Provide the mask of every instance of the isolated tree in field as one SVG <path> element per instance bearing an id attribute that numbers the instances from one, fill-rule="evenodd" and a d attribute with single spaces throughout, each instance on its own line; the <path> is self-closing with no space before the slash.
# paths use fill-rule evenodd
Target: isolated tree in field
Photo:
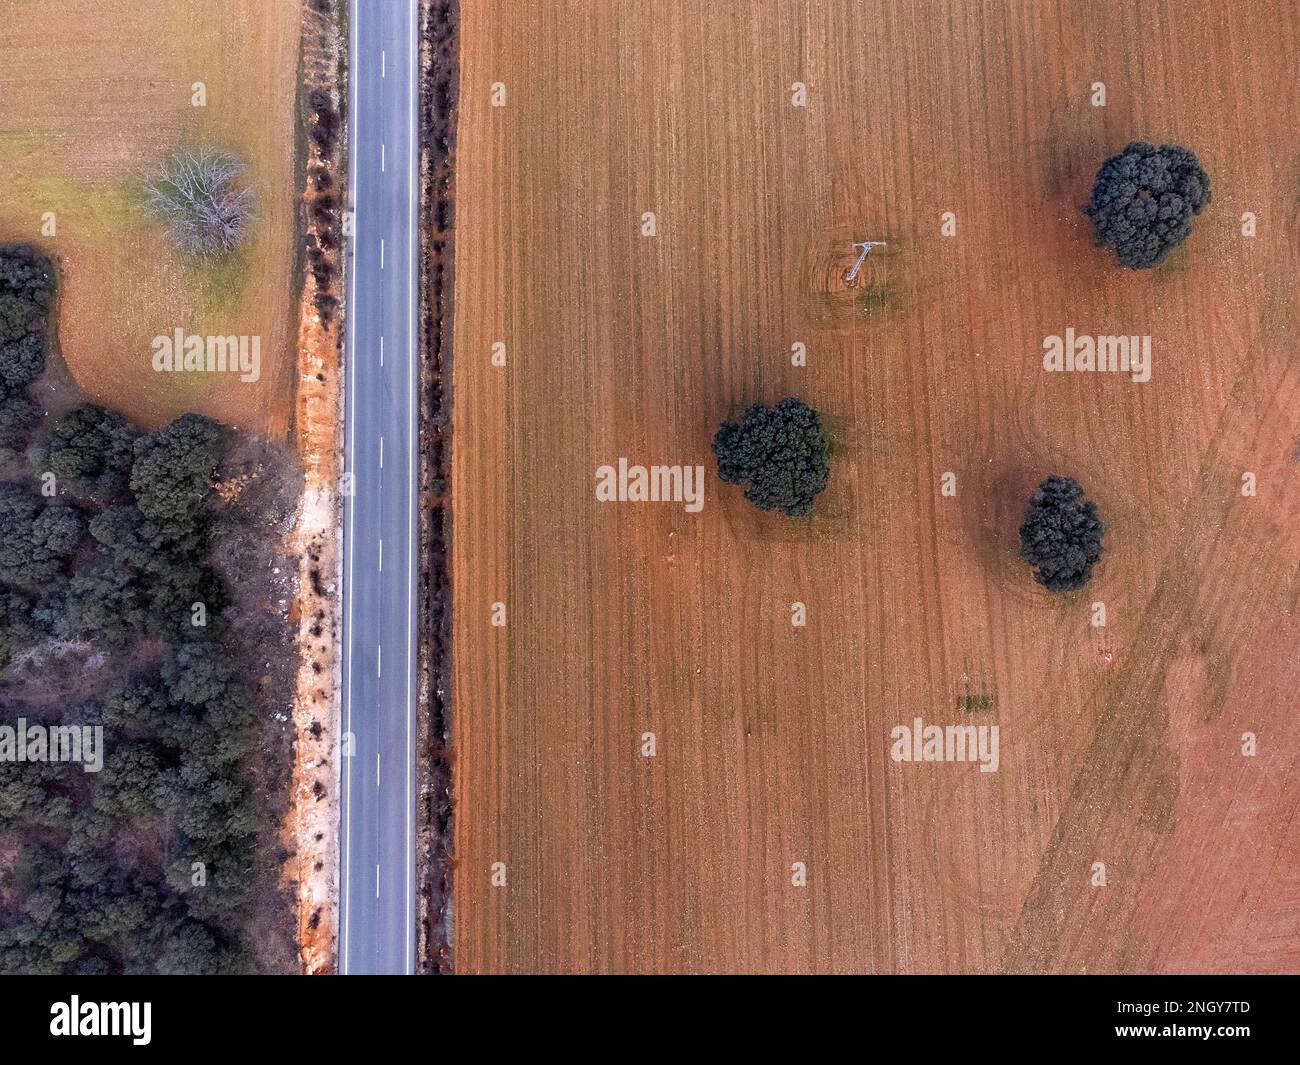
<path id="1" fill-rule="evenodd" d="M 1110 246 L 1120 266 L 1136 269 L 1158 266 L 1190 234 L 1193 220 L 1211 200 L 1211 181 L 1192 151 L 1175 145 L 1156 146 L 1135 140 L 1123 152 L 1106 160 L 1097 173 L 1091 199 L 1083 210 L 1094 222 L 1097 245 Z"/>
<path id="2" fill-rule="evenodd" d="M 166 222 L 173 245 L 184 254 L 199 258 L 221 257 L 235 250 L 245 238 L 254 215 L 255 203 L 252 191 L 241 181 L 244 165 L 229 152 L 208 148 L 182 151 L 173 157 L 164 171 L 145 186 L 146 202 L 151 212 Z"/>
<path id="3" fill-rule="evenodd" d="M 814 499 L 827 485 L 829 477 L 829 445 L 822 429 L 819 413 L 795 397 L 787 397 L 772 407 L 756 404 L 747 409 L 738 421 L 722 423 L 713 440 L 712 449 L 717 457 L 719 477 L 726 483 L 747 485 L 745 498 L 763 511 L 778 509 L 790 516 L 803 516 L 810 512 Z"/>
<path id="4" fill-rule="evenodd" d="M 1051 592 L 1079 590 L 1086 585 L 1102 551 L 1102 540 L 1105 530 L 1094 503 L 1084 499 L 1082 487 L 1075 479 L 1053 475 L 1043 481 L 1030 502 L 1020 533 L 1021 554 L 1035 569 L 1035 578 Z"/>

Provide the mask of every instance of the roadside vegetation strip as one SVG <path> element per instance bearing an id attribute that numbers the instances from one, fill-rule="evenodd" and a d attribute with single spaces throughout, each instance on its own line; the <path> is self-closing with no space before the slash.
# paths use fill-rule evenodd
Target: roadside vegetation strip
<path id="1" fill-rule="evenodd" d="M 459 89 L 459 3 L 454 0 L 421 0 L 420 176 L 422 194 L 420 208 L 420 413 L 420 560 L 422 572 L 418 587 L 421 620 L 419 674 L 417 871 L 420 911 L 417 951 L 419 972 L 448 973 L 454 971 L 451 882 L 454 821 L 451 756 L 452 732 L 451 634 L 452 600 L 449 543 L 452 524 L 450 486 L 452 447 L 452 395 L 456 137 Z"/>

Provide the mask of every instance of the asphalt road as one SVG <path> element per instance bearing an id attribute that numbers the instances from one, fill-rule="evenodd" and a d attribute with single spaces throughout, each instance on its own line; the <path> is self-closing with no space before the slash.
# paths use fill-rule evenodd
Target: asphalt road
<path id="1" fill-rule="evenodd" d="M 412 973 L 415 964 L 414 771 L 416 553 L 417 339 L 418 270 L 416 252 L 418 194 L 416 117 L 418 105 L 416 0 L 350 0 L 350 201 L 353 212 L 346 336 L 345 472 L 351 474 L 352 492 L 344 504 L 342 767 L 339 963 L 341 973 Z"/>

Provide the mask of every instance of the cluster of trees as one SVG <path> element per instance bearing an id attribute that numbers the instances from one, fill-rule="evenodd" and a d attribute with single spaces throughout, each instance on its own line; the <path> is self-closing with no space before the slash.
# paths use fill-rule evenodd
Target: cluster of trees
<path id="1" fill-rule="evenodd" d="M 40 411 L 27 395 L 27 387 L 44 372 L 47 352 L 47 320 L 55 297 L 54 270 L 47 259 L 29 245 L 0 246 L 0 454 L 22 451 L 40 417 Z"/>
<path id="2" fill-rule="evenodd" d="M 26 647 L 56 641 L 84 641 L 119 651 L 144 634 L 188 639 L 201 626 L 210 637 L 221 634 L 221 612 L 227 604 L 221 580 L 204 561 L 210 549 L 211 516 L 203 505 L 220 452 L 224 429 L 209 419 L 189 413 L 154 433 L 138 434 L 119 414 L 91 404 L 73 409 L 56 421 L 50 433 L 30 448 L 35 474 L 77 502 L 54 502 L 21 481 L 0 483 L 0 579 L 12 624 L 0 636 L 0 668 Z M 95 551 L 79 550 L 87 537 Z"/>
<path id="3" fill-rule="evenodd" d="M 1118 265 L 1130 269 L 1148 269 L 1161 265 L 1191 232 L 1194 218 L 1211 202 L 1211 180 L 1192 150 L 1176 145 L 1133 141 L 1120 153 L 1105 160 L 1096 175 L 1090 200 L 1082 210 L 1094 223 L 1096 244 L 1110 248 Z M 1081 485 L 1072 478 L 1054 475 L 1044 480 L 1030 501 L 1020 532 L 1020 552 L 1033 568 L 1035 579 L 1051 592 L 1076 591 L 1086 586 L 1101 555 L 1105 529 L 1094 503 L 1085 499 Z"/>
<path id="4" fill-rule="evenodd" d="M 1100 166 L 1085 214 L 1094 222 L 1097 245 L 1111 247 L 1118 265 L 1133 269 L 1151 268 L 1163 263 L 1191 232 L 1193 220 L 1211 201 L 1211 179 L 1190 149 L 1135 140 Z M 777 510 L 789 516 L 806 516 L 829 479 L 829 449 L 818 412 L 792 396 L 771 407 L 754 404 L 736 421 L 724 421 L 712 440 L 719 476 L 723 482 L 746 485 L 745 498 L 762 511 Z M 1104 527 L 1092 502 L 1087 501 L 1077 480 L 1053 475 L 1044 480 L 1030 502 L 1020 533 L 1020 552 L 1033 568 L 1036 579 L 1053 593 L 1084 588 L 1101 556 Z"/>
<path id="5" fill-rule="evenodd" d="M 251 963 L 244 939 L 257 871 L 258 812 L 245 765 L 254 745 L 252 706 L 222 643 L 226 598 L 222 580 L 207 564 L 213 517 L 205 503 L 223 439 L 220 425 L 189 414 L 154 433 L 136 434 L 112 412 L 80 407 L 64 416 L 34 454 L 55 457 L 76 486 L 103 500 L 97 506 L 52 505 L 20 482 L 0 483 L 0 649 L 5 656 L 65 641 L 88 642 L 107 653 L 128 656 L 142 639 L 166 643 L 160 667 L 135 675 L 102 698 L 72 709 L 66 719 L 105 728 L 105 762 L 100 774 L 83 774 L 78 766 L 0 763 L 0 818 L 18 838 L 18 850 L 0 897 L 15 900 L 7 914 L 0 905 L 0 972 L 120 971 L 211 972 L 245 970 Z M 121 845 L 142 834 L 164 839 L 161 854 Z"/>
<path id="6" fill-rule="evenodd" d="M 256 743 L 252 702 L 225 647 L 227 595 L 222 578 L 209 564 L 216 515 L 210 489 L 229 431 L 209 419 L 189 413 L 154 432 L 140 432 L 117 412 L 85 404 L 63 414 L 29 449 L 31 476 L 0 483 L 0 691 L 27 652 L 54 670 L 69 648 L 88 645 L 122 665 L 110 690 L 76 707 L 5 704 L 5 720 L 103 726 L 103 770 L 86 774 L 80 765 L 0 761 L 0 847 L 7 857 L 0 875 L 0 972 L 243 972 L 253 965 L 248 939 L 254 890 L 264 879 L 257 843 L 260 819 L 248 766 Z M 16 309 L 12 291 L 27 291 L 32 305 L 50 289 L 37 261 L 2 249 L 6 382 L 13 376 L 8 351 L 23 335 L 43 337 L 42 329 Z M 25 270 L 9 269 L 16 258 L 26 260 Z M 32 278 L 25 289 L 10 279 Z"/>
<path id="7" fill-rule="evenodd" d="M 747 485 L 744 498 L 763 511 L 776 509 L 789 516 L 807 516 L 817 495 L 827 486 L 829 478 L 829 447 L 818 413 L 795 397 L 787 397 L 772 407 L 753 405 L 737 420 L 722 423 L 711 445 L 717 458 L 719 478 L 728 483 Z M 1035 579 L 1053 593 L 1079 590 L 1087 584 L 1101 555 L 1105 529 L 1094 503 L 1084 498 L 1082 486 L 1072 478 L 1053 475 L 1043 481 L 1030 501 L 1020 532 L 1020 552 L 1033 568 Z"/>
<path id="8" fill-rule="evenodd" d="M 242 972 L 253 966 L 246 933 L 257 871 L 258 810 L 241 765 L 251 743 L 252 715 L 224 654 L 213 642 L 196 641 L 173 648 L 160 675 L 133 679 L 104 698 L 75 708 L 68 718 L 105 729 L 105 762 L 100 774 L 85 774 L 78 765 L 0 762 L 0 815 L 13 856 L 0 880 L 0 973 L 160 972 L 169 974 Z M 140 838 L 163 843 L 142 847 Z"/>

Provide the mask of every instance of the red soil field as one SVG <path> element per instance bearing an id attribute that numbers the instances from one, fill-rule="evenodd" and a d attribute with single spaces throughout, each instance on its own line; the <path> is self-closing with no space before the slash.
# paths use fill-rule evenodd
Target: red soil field
<path id="1" fill-rule="evenodd" d="M 1300 969 L 1297 602 L 1300 597 L 1300 367 L 1296 356 L 1299 163 L 1286 102 L 1297 99 L 1300 12 L 1285 3 L 971 3 L 598 0 L 573 5 L 503 0 L 463 5 L 456 211 L 453 508 L 454 954 L 457 971 L 1280 971 Z M 1122 271 L 1097 247 L 1081 211 L 1098 165 L 1133 138 L 1190 146 L 1213 178 L 1213 199 L 1184 246 L 1156 271 Z M 807 520 L 758 513 L 718 479 L 708 444 L 721 419 L 792 393 L 825 412 L 834 447 L 830 485 Z M 1105 556 L 1085 592 L 1050 597 L 1017 555 L 1017 528 L 1034 485 L 1050 472 L 1079 478 L 1108 525 Z M 1043 340 L 1066 332 L 1151 336 L 1152 378 L 1042 371 Z M 634 463 L 706 466 L 705 505 L 597 502 L 594 471 L 623 457 Z M 892 761 L 890 730 L 913 722 L 999 726 L 1000 767 Z M 853 288 L 841 276 L 863 239 L 884 240 Z"/>

